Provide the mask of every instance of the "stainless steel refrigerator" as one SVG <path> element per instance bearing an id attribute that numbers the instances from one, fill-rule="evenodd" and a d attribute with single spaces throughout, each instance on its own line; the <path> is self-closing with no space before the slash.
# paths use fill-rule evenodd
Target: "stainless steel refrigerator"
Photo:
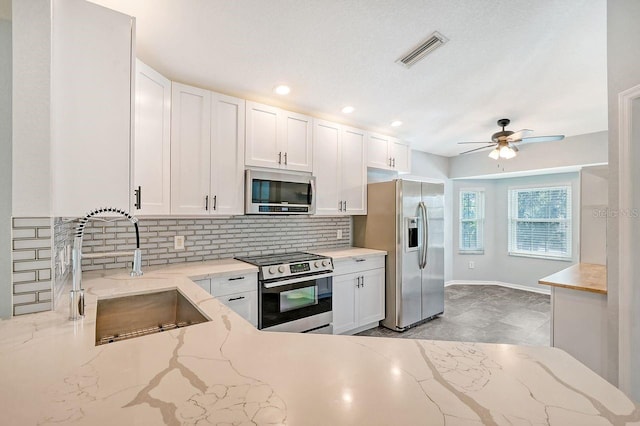
<path id="1" fill-rule="evenodd" d="M 367 216 L 354 216 L 354 245 L 361 247 L 384 250 L 388 252 L 386 264 L 386 316 L 382 323 L 385 327 L 398 331 L 403 331 L 410 327 L 444 312 L 444 185 L 398 179 L 393 181 L 369 184 Z"/>

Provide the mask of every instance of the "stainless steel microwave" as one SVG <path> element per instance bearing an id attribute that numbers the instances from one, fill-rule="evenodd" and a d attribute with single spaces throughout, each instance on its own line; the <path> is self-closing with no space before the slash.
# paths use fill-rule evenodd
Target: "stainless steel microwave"
<path id="1" fill-rule="evenodd" d="M 305 174 L 296 174 L 251 170 L 246 170 L 245 183 L 245 214 L 275 214 L 292 215 L 297 214 L 310 215 L 315 213 L 315 177 Z"/>

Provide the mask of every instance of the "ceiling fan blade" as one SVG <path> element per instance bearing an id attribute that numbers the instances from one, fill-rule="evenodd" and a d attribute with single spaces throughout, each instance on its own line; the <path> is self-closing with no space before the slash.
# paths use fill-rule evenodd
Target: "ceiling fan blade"
<path id="1" fill-rule="evenodd" d="M 464 142 L 458 142 L 458 144 L 489 144 L 494 143 L 490 141 L 478 142 L 470 142 L 466 141 Z"/>
<path id="2" fill-rule="evenodd" d="M 513 141 L 522 139 L 528 135 L 529 134 L 533 132 L 533 130 L 527 129 L 522 129 L 520 130 L 515 132 L 506 139 L 509 141 Z"/>
<path id="3" fill-rule="evenodd" d="M 564 139 L 565 135 L 549 135 L 551 136 L 546 136 L 528 137 L 522 138 L 520 142 L 519 140 L 518 142 L 525 143 L 532 143 L 545 142 L 558 141 Z"/>
<path id="4" fill-rule="evenodd" d="M 482 150 L 488 148 L 492 148 L 496 146 L 498 144 L 492 144 L 483 147 L 477 148 L 460 153 L 459 155 L 466 154 L 477 151 Z"/>

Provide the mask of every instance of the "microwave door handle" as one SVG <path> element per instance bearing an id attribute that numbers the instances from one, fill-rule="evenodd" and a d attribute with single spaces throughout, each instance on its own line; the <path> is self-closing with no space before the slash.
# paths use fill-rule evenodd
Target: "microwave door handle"
<path id="1" fill-rule="evenodd" d="M 315 192 L 315 181 L 313 178 L 309 180 L 310 191 L 307 198 L 307 201 L 310 206 L 311 205 L 313 204 L 313 200 Z"/>

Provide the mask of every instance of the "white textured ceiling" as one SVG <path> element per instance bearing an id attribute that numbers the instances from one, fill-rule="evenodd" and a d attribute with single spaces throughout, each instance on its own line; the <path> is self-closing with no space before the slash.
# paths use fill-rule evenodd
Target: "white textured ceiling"
<path id="1" fill-rule="evenodd" d="M 412 148 L 450 157 L 466 149 L 455 144 L 462 140 L 486 140 L 498 129 L 495 120 L 505 117 L 512 119 L 512 130 L 527 128 L 536 130 L 533 136 L 551 134 L 575 135 L 607 130 L 606 43 L 606 0 L 358 0 L 181 0 L 94 0 L 95 2 L 137 17 L 137 56 L 172 79 L 252 99 L 269 101 L 305 112 L 321 113 L 400 137 L 411 142 Z M 437 29 L 451 41 L 408 70 L 394 63 L 396 59 Z M 291 85 L 292 93 L 284 100 L 271 92 L 278 82 Z M 357 110 L 347 118 L 341 116 L 340 109 L 349 103 Z M 398 130 L 388 125 L 395 119 L 405 122 Z"/>

